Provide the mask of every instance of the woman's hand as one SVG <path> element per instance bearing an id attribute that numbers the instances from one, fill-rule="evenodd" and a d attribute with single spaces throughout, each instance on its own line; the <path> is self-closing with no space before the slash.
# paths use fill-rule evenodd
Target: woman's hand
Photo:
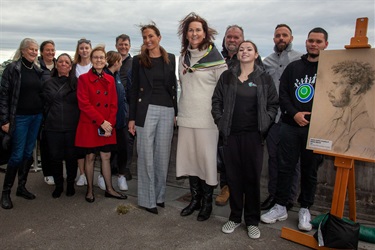
<path id="1" fill-rule="evenodd" d="M 134 137 L 136 132 L 135 127 L 135 122 L 136 121 L 133 120 L 129 121 L 128 126 L 128 130 Z"/>
<path id="2" fill-rule="evenodd" d="M 11 124 L 8 123 L 3 125 L 2 124 L 1 128 L 4 132 L 9 133 L 9 125 Z"/>
<path id="3" fill-rule="evenodd" d="M 101 125 L 101 126 L 106 132 L 107 134 L 107 132 L 110 133 L 112 132 L 113 128 L 111 123 L 105 120 L 104 121 Z"/>

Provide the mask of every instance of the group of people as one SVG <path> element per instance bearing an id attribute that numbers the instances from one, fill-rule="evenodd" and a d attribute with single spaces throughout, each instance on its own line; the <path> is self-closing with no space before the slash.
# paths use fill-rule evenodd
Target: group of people
<path id="1" fill-rule="evenodd" d="M 315 28 L 310 31 L 306 43 L 307 55 L 292 50 L 293 33 L 287 24 L 276 25 L 274 36 L 275 52 L 262 61 L 254 42 L 244 39 L 244 31 L 238 24 L 227 27 L 223 41 L 223 49 L 221 54 L 213 42 L 217 31 L 210 27 L 205 19 L 192 12 L 180 21 L 178 31 L 181 41 L 181 52 L 178 64 L 178 73 L 181 92 L 177 101 L 176 56 L 167 52 L 161 45 L 162 36 L 155 23 L 139 26 L 143 41 L 139 54 L 133 57 L 129 55 L 130 37 L 121 34 L 116 40 L 117 51 L 106 52 L 102 45 L 92 49 L 90 40 L 80 39 L 73 61 L 68 54 L 62 54 L 54 60 L 54 53 L 44 54 L 45 50 L 55 50 L 53 41 L 39 47 L 45 63 L 37 63 L 38 47 L 36 41 L 28 38 L 22 41 L 13 62 L 5 70 L 1 81 L 0 104 L 0 121 L 2 130 L 12 136 L 12 150 L 4 180 L 1 202 L 1 206 L 6 209 L 13 208 L 10 193 L 18 170 L 19 183 L 16 195 L 32 200 L 36 196 L 26 190 L 25 185 L 35 142 L 39 132 L 41 143 L 42 166 L 46 177 L 54 182 L 55 188 L 51 196 L 59 198 L 64 190 L 63 159 L 66 163 L 67 181 L 66 196 L 74 196 L 74 181 L 79 168 L 78 185 L 87 185 L 86 202 L 95 202 L 93 183 L 95 155 L 100 154 L 101 162 L 101 173 L 98 182 L 105 190 L 105 196 L 120 199 L 127 199 L 126 195 L 113 189 L 111 181 L 112 161 L 117 166 L 120 191 L 127 190 L 128 158 L 135 135 L 137 146 L 138 205 L 153 214 L 158 214 L 158 207 L 164 208 L 167 176 L 174 128 L 178 126 L 178 136 L 176 166 L 176 177 L 188 177 L 192 201 L 180 212 L 181 216 L 188 216 L 199 210 L 197 221 L 204 221 L 211 217 L 214 187 L 218 185 L 217 172 L 218 143 L 222 144 L 224 168 L 220 169 L 220 193 L 216 199 L 216 204 L 224 206 L 229 198 L 231 211 L 229 219 L 222 227 L 223 233 L 231 233 L 240 225 L 243 215 L 250 239 L 260 238 L 259 222 L 270 223 L 287 219 L 287 211 L 296 194 L 299 180 L 301 184 L 301 193 L 298 200 L 301 205 L 298 228 L 302 230 L 311 231 L 309 207 L 313 204 L 316 186 L 319 157 L 310 150 L 305 149 L 313 96 L 298 96 L 298 89 L 302 83 L 313 89 L 315 84 L 319 52 L 328 46 L 328 34 L 323 28 Z M 269 152 L 269 197 L 261 204 L 260 181 L 265 141 Z M 261 216 L 261 209 L 271 209 Z M 44 170 L 45 165 L 51 169 Z"/>

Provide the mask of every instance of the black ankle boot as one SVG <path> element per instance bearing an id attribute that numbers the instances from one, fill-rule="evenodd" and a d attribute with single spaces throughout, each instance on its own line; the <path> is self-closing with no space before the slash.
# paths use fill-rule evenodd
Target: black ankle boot
<path id="1" fill-rule="evenodd" d="M 56 186 L 54 192 L 53 190 L 52 197 L 55 198 L 59 198 L 61 195 L 63 191 L 63 186 Z"/>
<path id="2" fill-rule="evenodd" d="M 192 214 L 195 210 L 199 210 L 201 207 L 201 201 L 202 197 L 201 192 L 200 180 L 198 177 L 194 176 L 189 176 L 189 181 L 191 193 L 191 199 L 190 204 L 181 211 L 180 215 L 183 216 L 187 216 Z"/>
<path id="3" fill-rule="evenodd" d="M 18 168 L 16 167 L 12 167 L 8 166 L 5 175 L 4 179 L 3 188 L 1 199 L 1 207 L 5 209 L 11 209 L 13 208 L 13 204 L 10 197 L 11 189 L 13 185 L 15 178 L 17 174 Z"/>
<path id="4" fill-rule="evenodd" d="M 1 207 L 5 209 L 12 209 L 13 207 L 13 206 L 10 196 L 10 191 L 4 191 L 2 192 L 1 201 Z"/>
<path id="5" fill-rule="evenodd" d="M 202 206 L 198 215 L 197 220 L 199 221 L 203 221 L 207 220 L 210 216 L 212 211 L 212 201 L 213 191 L 214 187 L 206 184 L 205 181 L 201 180 L 201 183 L 203 191 Z"/>
<path id="6" fill-rule="evenodd" d="M 66 196 L 70 197 L 75 195 L 75 193 L 74 182 L 69 182 L 71 183 L 67 183 L 67 185 Z"/>
<path id="7" fill-rule="evenodd" d="M 24 198 L 30 200 L 32 200 L 36 198 L 36 196 L 27 190 L 25 186 L 27 181 L 27 179 L 32 162 L 33 164 L 33 159 L 28 159 L 30 160 L 24 160 L 18 170 L 18 186 L 17 190 L 16 195 Z"/>

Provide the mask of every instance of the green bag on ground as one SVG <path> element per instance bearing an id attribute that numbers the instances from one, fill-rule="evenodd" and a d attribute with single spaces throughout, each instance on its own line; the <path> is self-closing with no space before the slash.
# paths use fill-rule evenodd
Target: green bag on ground
<path id="1" fill-rule="evenodd" d="M 359 240 L 371 243 L 375 243 L 375 228 L 360 225 Z M 326 214 L 321 214 L 317 216 L 310 222 L 312 224 L 314 228 L 318 228 L 319 225 L 321 221 L 322 221 Z M 348 222 L 352 222 L 352 221 L 346 218 L 343 218 L 343 220 Z"/>

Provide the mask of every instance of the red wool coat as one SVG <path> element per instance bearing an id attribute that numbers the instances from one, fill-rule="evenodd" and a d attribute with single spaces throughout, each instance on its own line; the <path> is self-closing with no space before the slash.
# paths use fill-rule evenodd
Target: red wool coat
<path id="1" fill-rule="evenodd" d="M 75 139 L 75 145 L 79 147 L 90 148 L 112 144 L 116 144 L 116 139 L 115 128 L 117 108 L 117 94 L 114 79 L 113 77 L 103 72 L 103 76 L 99 77 L 90 70 L 86 73 L 79 76 L 77 86 L 77 95 L 80 112 L 80 116 Z M 105 119 L 106 120 L 111 123 L 113 128 L 111 137 L 98 136 L 98 129 Z"/>

